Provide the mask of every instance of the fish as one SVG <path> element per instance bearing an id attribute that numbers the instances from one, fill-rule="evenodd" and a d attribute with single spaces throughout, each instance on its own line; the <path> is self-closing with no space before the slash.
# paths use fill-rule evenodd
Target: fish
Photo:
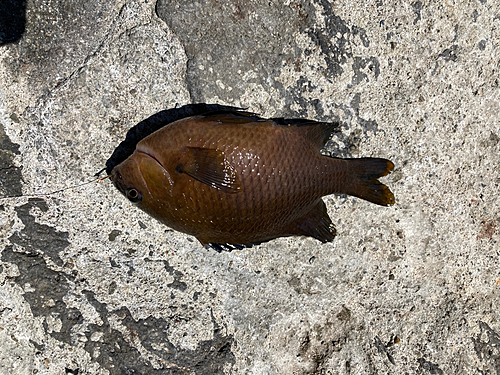
<path id="1" fill-rule="evenodd" d="M 281 237 L 294 236 L 310 236 L 324 243 L 333 241 L 336 231 L 322 197 L 332 194 L 348 194 L 382 206 L 389 206 L 395 203 L 395 197 L 389 188 L 378 180 L 392 171 L 395 165 L 389 160 L 382 158 L 338 158 L 325 155 L 320 152 L 335 131 L 339 130 L 339 123 L 326 123 L 305 119 L 263 118 L 239 108 L 205 104 L 185 106 L 143 122 L 144 131 L 132 130 L 106 163 L 106 168 L 115 187 L 133 204 L 170 228 L 196 237 L 203 246 L 219 251 L 245 248 Z"/>

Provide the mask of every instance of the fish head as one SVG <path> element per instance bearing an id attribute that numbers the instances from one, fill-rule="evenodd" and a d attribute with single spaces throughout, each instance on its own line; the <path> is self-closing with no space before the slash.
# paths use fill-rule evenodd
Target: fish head
<path id="1" fill-rule="evenodd" d="M 140 208 L 153 216 L 157 216 L 157 210 L 169 209 L 161 206 L 168 202 L 172 192 L 173 182 L 170 175 L 150 150 L 145 151 L 137 149 L 126 160 L 116 166 L 112 171 L 112 181 L 116 188 L 130 201 L 135 204 Z"/>

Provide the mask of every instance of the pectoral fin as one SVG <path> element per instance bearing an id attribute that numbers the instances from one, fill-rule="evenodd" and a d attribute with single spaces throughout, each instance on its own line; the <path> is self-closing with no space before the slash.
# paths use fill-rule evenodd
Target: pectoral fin
<path id="1" fill-rule="evenodd" d="M 216 149 L 212 149 L 192 147 L 185 147 L 185 156 L 182 161 L 177 167 L 177 171 L 187 174 L 193 178 L 203 183 L 227 193 L 237 193 L 241 188 L 241 184 L 235 171 L 228 163 L 222 151 Z"/>

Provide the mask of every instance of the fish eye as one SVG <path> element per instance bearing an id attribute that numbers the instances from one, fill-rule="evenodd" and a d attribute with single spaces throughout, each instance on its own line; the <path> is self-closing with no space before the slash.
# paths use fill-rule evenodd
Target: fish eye
<path id="1" fill-rule="evenodd" d="M 131 202 L 136 203 L 140 202 L 142 199 L 142 194 L 137 190 L 133 188 L 131 188 L 126 190 L 126 196 Z"/>

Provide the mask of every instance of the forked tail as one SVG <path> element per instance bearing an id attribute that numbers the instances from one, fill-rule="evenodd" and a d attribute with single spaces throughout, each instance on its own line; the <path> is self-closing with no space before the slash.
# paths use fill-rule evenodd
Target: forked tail
<path id="1" fill-rule="evenodd" d="M 348 161 L 349 174 L 351 176 L 351 182 L 347 184 L 347 189 L 346 193 L 369 201 L 373 203 L 385 206 L 391 205 L 395 203 L 395 197 L 388 187 L 380 182 L 378 178 L 385 176 L 393 170 L 394 165 L 390 160 L 379 158 L 360 158 L 358 159 L 343 159 Z"/>

